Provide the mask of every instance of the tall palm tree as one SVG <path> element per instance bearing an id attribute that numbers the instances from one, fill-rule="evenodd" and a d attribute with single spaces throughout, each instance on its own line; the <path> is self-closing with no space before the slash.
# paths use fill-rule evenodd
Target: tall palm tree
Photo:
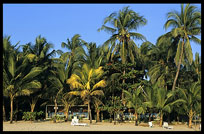
<path id="1" fill-rule="evenodd" d="M 67 66 L 67 68 L 70 68 L 74 63 L 77 64 L 75 63 L 79 64 L 77 63 L 85 61 L 83 59 L 85 52 L 83 48 L 84 45 L 87 44 L 82 38 L 81 40 L 81 36 L 79 34 L 75 34 L 71 39 L 67 39 L 67 43 L 63 42 L 61 43 L 61 47 L 63 48 L 67 48 L 68 50 L 68 52 L 67 52 L 69 56 Z M 70 75 L 73 70 L 70 69 L 69 73 L 68 71 L 69 75 L 70 77 Z"/>
<path id="2" fill-rule="evenodd" d="M 107 44 L 111 43 L 112 45 L 110 50 L 114 49 L 113 50 L 113 52 L 119 53 L 122 61 L 122 64 L 126 64 L 127 60 L 128 61 L 134 62 L 134 56 L 138 49 L 136 45 L 133 40 L 134 39 L 146 40 L 144 36 L 142 34 L 134 32 L 133 31 L 138 29 L 138 27 L 145 25 L 147 21 L 143 16 L 141 16 L 132 10 L 129 9 L 129 7 L 125 7 L 117 13 L 116 12 L 112 13 L 107 17 L 105 18 L 104 23 L 101 28 L 98 29 L 98 31 L 104 30 L 105 31 L 112 34 L 112 36 L 103 44 Z M 111 26 L 111 27 L 104 24 L 108 23 L 108 21 Z M 125 70 L 123 70 L 123 75 L 125 75 Z M 125 79 L 124 78 L 123 83 L 125 83 Z M 123 97 L 123 92 L 122 94 L 122 99 Z"/>
<path id="3" fill-rule="evenodd" d="M 21 95 L 29 95 L 30 93 L 29 89 L 32 88 L 40 88 L 41 86 L 40 82 L 35 79 L 35 77 L 39 75 L 43 70 L 41 67 L 33 67 L 32 69 L 28 68 L 28 62 L 26 62 L 25 58 L 20 56 L 19 52 L 18 54 L 18 49 L 13 49 L 16 48 L 12 46 L 9 40 L 9 38 L 4 38 L 3 47 L 5 52 L 3 53 L 5 54 L 4 57 L 4 66 L 3 71 L 5 92 L 4 93 L 9 95 L 10 99 L 11 112 L 10 113 L 10 123 L 12 123 L 13 119 L 13 102 L 15 97 Z M 5 56 L 7 53 L 7 58 L 5 58 Z"/>
<path id="4" fill-rule="evenodd" d="M 188 89 L 180 88 L 176 88 L 178 89 L 178 93 L 181 98 L 185 100 L 184 106 L 183 106 L 186 111 L 189 118 L 189 124 L 188 124 L 191 129 L 192 125 L 192 121 L 193 117 L 196 113 L 196 108 L 199 106 L 201 106 L 201 86 L 199 82 L 196 82 L 192 83 L 190 88 L 189 89 L 187 88 Z"/>
<path id="5" fill-rule="evenodd" d="M 177 67 L 177 70 L 175 78 L 173 83 L 172 90 L 175 90 L 176 84 L 178 77 L 180 69 L 181 64 L 185 64 L 184 61 L 185 58 L 190 64 L 192 64 L 193 58 L 192 50 L 191 48 L 190 41 L 192 41 L 198 44 L 201 44 L 201 40 L 196 37 L 198 35 L 201 33 L 201 12 L 196 8 L 198 7 L 188 4 L 187 4 L 184 9 L 184 4 L 181 4 L 181 10 L 180 12 L 176 11 L 168 12 L 167 17 L 168 19 L 164 25 L 165 29 L 172 27 L 171 33 L 174 38 L 179 38 L 177 50 L 175 58 L 175 63 Z"/>
<path id="6" fill-rule="evenodd" d="M 141 88 L 139 87 L 136 88 L 131 91 L 133 92 L 125 90 L 124 89 L 125 96 L 126 94 L 125 99 L 126 103 L 128 108 L 134 108 L 135 114 L 134 112 L 135 118 L 135 125 L 139 125 L 137 124 L 138 118 L 138 114 L 144 113 L 145 109 L 144 104 L 143 106 L 143 101 L 141 97 L 142 97 L 141 92 Z"/>
<path id="7" fill-rule="evenodd" d="M 35 40 L 35 44 L 27 43 L 26 45 L 22 45 L 23 47 L 23 53 L 27 59 L 30 63 L 30 67 L 39 67 L 43 68 L 43 72 L 39 75 L 38 80 L 39 81 L 41 82 L 42 87 L 37 91 L 36 92 L 32 91 L 34 89 L 29 89 L 34 93 L 30 95 L 28 99 L 29 99 L 31 108 L 31 112 L 33 112 L 36 104 L 39 99 L 39 98 L 43 97 L 43 89 L 44 91 L 47 87 L 48 80 L 46 77 L 49 73 L 50 75 L 50 71 L 54 63 L 52 62 L 54 62 L 52 58 L 56 55 L 56 53 L 60 54 L 63 52 L 60 50 L 50 50 L 53 48 L 53 44 L 47 42 L 46 38 L 43 37 L 42 38 L 41 35 L 37 36 Z"/>
<path id="8" fill-rule="evenodd" d="M 196 52 L 195 55 L 195 60 L 193 62 L 193 66 L 194 70 L 198 76 L 198 81 L 201 81 L 201 58 L 199 57 L 199 53 Z"/>
<path id="9" fill-rule="evenodd" d="M 103 52 L 102 47 L 98 46 L 95 45 L 97 44 L 92 42 L 87 44 L 86 43 L 87 51 L 88 49 L 87 53 L 85 53 L 86 64 L 87 63 L 91 66 L 89 67 L 96 68 L 97 68 L 101 66 L 103 61 L 102 61 L 104 57 L 104 56 Z"/>
<path id="10" fill-rule="evenodd" d="M 54 98 L 55 108 L 55 116 L 56 118 L 57 106 L 57 101 L 61 101 L 64 104 L 66 112 L 66 120 L 68 120 L 68 111 L 71 105 L 72 106 L 76 101 L 76 97 L 74 98 L 73 96 L 69 95 L 70 89 L 66 83 L 67 79 L 71 76 L 69 76 L 69 71 L 76 67 L 77 65 L 78 64 L 73 64 L 72 62 L 68 62 L 70 57 L 68 52 L 65 53 L 64 53 L 58 58 L 54 59 L 53 67 L 54 67 L 52 71 L 52 75 L 49 77 L 48 77 L 50 85 L 50 88 L 53 89 L 47 92 L 50 93 L 55 96 L 51 97 Z M 70 66 L 68 65 L 69 63 L 70 65 Z M 73 56 L 72 58 L 74 59 Z"/>
<path id="11" fill-rule="evenodd" d="M 106 82 L 104 79 L 100 80 L 103 73 L 102 67 L 100 67 L 96 69 L 91 68 L 88 64 L 84 63 L 81 69 L 82 70 L 76 70 L 74 75 L 73 73 L 70 78 L 67 80 L 67 84 L 69 84 L 71 89 L 78 89 L 74 91 L 72 91 L 69 93 L 73 95 L 77 95 L 81 96 L 81 97 L 85 104 L 88 104 L 88 113 L 90 121 L 91 124 L 92 122 L 92 118 L 91 111 L 90 107 L 91 101 L 92 100 L 94 96 L 103 96 L 104 94 L 102 89 L 100 88 L 104 88 L 106 86 Z"/>

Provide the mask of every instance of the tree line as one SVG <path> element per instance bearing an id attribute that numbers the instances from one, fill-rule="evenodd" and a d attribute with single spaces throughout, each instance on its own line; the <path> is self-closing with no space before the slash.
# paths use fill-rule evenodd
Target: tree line
<path id="1" fill-rule="evenodd" d="M 54 103 L 56 108 L 58 104 L 63 104 L 66 115 L 66 121 L 68 120 L 70 107 L 74 105 L 84 104 L 88 105 L 88 118 L 92 124 L 92 110 L 95 110 L 96 116 L 96 121 L 99 121 L 99 115 L 101 111 L 105 111 L 109 116 L 111 120 L 114 115 L 114 121 L 117 114 L 122 113 L 127 110 L 133 109 L 134 113 L 135 125 L 138 125 L 138 115 L 148 113 L 151 122 L 151 113 L 159 113 L 160 119 L 159 125 L 162 126 L 164 114 L 165 116 L 175 115 L 173 119 L 179 121 L 180 114 L 188 117 L 188 126 L 192 127 L 192 120 L 195 115 L 201 115 L 201 60 L 198 53 L 195 54 L 195 59 L 194 61 L 190 41 L 201 44 L 201 40 L 197 37 L 201 32 L 201 13 L 196 6 L 190 4 L 182 5 L 180 11 L 175 10 L 167 13 L 167 20 L 164 25 L 164 29 L 171 28 L 171 30 L 158 38 L 156 44 L 154 44 L 147 40 L 145 36 L 136 32 L 139 27 L 146 25 L 147 21 L 144 17 L 127 7 L 125 7 L 117 12 L 112 13 L 104 19 L 102 26 L 98 30 L 99 32 L 103 30 L 110 34 L 110 38 L 100 46 L 93 42 L 85 42 L 78 33 L 72 37 L 61 43 L 61 47 L 67 49 L 66 53 L 59 50 L 54 50 L 53 45 L 47 42 L 46 38 L 40 36 L 36 37 L 34 44 L 30 43 L 23 45 L 15 44 L 14 46 L 10 41 L 10 36 L 3 36 L 3 120 L 5 121 L 7 117 L 6 112 L 10 111 L 10 123 L 13 123 L 14 107 L 19 113 L 20 109 L 18 106 L 20 102 L 27 106 L 23 110 L 28 110 L 29 105 L 31 113 L 35 111 L 36 103 L 42 107 L 49 103 Z M 136 44 L 135 40 L 142 40 L 143 42 L 139 48 Z M 10 103 L 9 107 L 5 105 L 5 100 L 9 99 Z M 56 122 L 56 115 L 53 121 Z M 56 58 L 57 53 L 60 57 Z M 55 116 L 57 111 L 55 107 Z"/>

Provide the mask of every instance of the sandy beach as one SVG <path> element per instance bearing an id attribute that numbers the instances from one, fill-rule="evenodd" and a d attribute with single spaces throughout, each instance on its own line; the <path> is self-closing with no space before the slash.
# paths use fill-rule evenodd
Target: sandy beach
<path id="1" fill-rule="evenodd" d="M 24 121 L 13 122 L 13 124 L 10 124 L 8 120 L 7 122 L 3 122 L 3 131 L 195 131 L 199 131 L 199 126 L 198 124 L 196 130 L 195 130 L 194 126 L 193 128 L 189 128 L 185 125 L 173 125 L 173 129 L 167 129 L 157 126 L 159 125 L 154 125 L 154 127 L 152 128 L 147 127 L 149 126 L 134 126 L 134 124 L 133 122 L 129 123 L 119 123 L 115 125 L 113 123 L 105 122 L 100 122 L 96 123 L 94 121 L 91 125 L 89 124 L 91 123 L 87 122 L 89 125 L 84 127 L 85 126 L 73 126 L 69 123 L 71 122 L 62 122 L 54 123 L 51 121 L 40 121 L 36 122 Z"/>

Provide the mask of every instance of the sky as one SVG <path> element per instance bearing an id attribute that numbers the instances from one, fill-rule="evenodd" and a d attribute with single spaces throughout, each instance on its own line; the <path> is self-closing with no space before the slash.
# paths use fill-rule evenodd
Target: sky
<path id="1" fill-rule="evenodd" d="M 33 45 L 35 42 L 35 38 L 39 35 L 46 38 L 48 43 L 53 43 L 55 51 L 59 49 L 65 52 L 68 50 L 61 48 L 61 42 L 67 42 L 67 38 L 71 39 L 75 34 L 80 34 L 82 39 L 88 42 L 94 42 L 98 45 L 102 45 L 111 35 L 103 31 L 99 32 L 96 30 L 103 25 L 104 18 L 108 16 L 112 13 L 120 10 L 126 6 L 130 6 L 130 9 L 147 19 L 147 24 L 138 28 L 136 32 L 144 35 L 146 39 L 154 44 L 156 43 L 157 38 L 163 34 L 167 33 L 170 29 L 165 30 L 163 26 L 167 20 L 166 14 L 171 11 L 175 10 L 180 11 L 180 4 L 135 4 L 130 3 L 128 4 L 3 4 L 3 36 L 11 36 L 11 43 L 16 44 L 19 40 L 21 45 L 31 42 Z M 194 56 L 197 51 L 201 57 L 201 46 L 191 42 L 192 50 Z M 135 41 L 138 46 L 139 46 L 143 43 L 140 41 Z M 201 4 L 192 4 L 201 9 Z M 197 37 L 201 39 L 201 36 L 197 36 Z"/>

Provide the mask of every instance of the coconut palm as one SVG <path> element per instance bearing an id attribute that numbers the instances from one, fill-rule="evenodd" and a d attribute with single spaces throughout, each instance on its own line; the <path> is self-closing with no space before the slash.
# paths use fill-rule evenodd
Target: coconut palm
<path id="1" fill-rule="evenodd" d="M 184 89 L 185 88 L 178 88 L 177 86 L 179 96 L 183 99 L 185 100 L 184 106 L 183 106 L 186 111 L 189 118 L 189 123 L 188 125 L 191 129 L 192 125 L 192 121 L 193 117 L 196 113 L 196 109 L 201 106 L 201 86 L 199 82 L 194 82 L 188 90 L 188 88 Z"/>
<path id="2" fill-rule="evenodd" d="M 194 70 L 198 76 L 198 81 L 201 81 L 201 58 L 199 57 L 199 53 L 196 52 L 195 55 L 195 60 L 193 62 L 193 66 Z"/>
<path id="3" fill-rule="evenodd" d="M 140 87 L 141 86 L 137 87 L 138 84 L 133 85 L 136 87 L 131 91 L 124 90 L 125 96 L 125 101 L 128 108 L 134 108 L 135 121 L 135 125 L 139 125 L 137 124 L 138 118 L 138 114 L 144 113 L 145 112 L 145 108 L 143 104 L 143 101 L 141 97 L 142 97 L 141 92 L 142 88 Z"/>
<path id="4" fill-rule="evenodd" d="M 65 115 L 65 121 L 68 121 L 69 113 L 69 109 L 74 105 L 77 103 L 79 98 L 78 98 L 74 96 L 69 94 L 69 92 L 65 93 L 64 93 L 61 100 L 64 106 L 64 110 L 66 114 Z"/>
<path id="5" fill-rule="evenodd" d="M 144 100 L 144 104 L 146 107 L 146 111 L 149 112 L 149 121 L 151 121 L 151 115 L 155 110 L 155 106 L 156 108 L 155 104 L 156 100 L 154 99 L 156 99 L 155 95 L 156 97 L 156 92 L 155 88 L 152 88 L 153 84 L 150 83 L 150 81 L 146 81 L 145 81 L 143 86 L 142 84 L 142 93 Z"/>
<path id="6" fill-rule="evenodd" d="M 156 87 L 158 86 L 157 85 L 153 88 L 158 88 L 157 89 L 156 93 L 156 104 L 155 102 L 156 107 L 159 111 L 160 115 L 160 125 L 159 125 L 161 128 L 163 121 L 163 116 L 164 112 L 170 113 L 171 112 L 173 107 L 172 106 L 178 103 L 183 102 L 183 103 L 186 102 L 182 99 L 178 99 L 174 100 L 172 98 L 174 97 L 175 93 L 174 91 L 169 91 L 165 89 L 159 88 Z"/>
<path id="7" fill-rule="evenodd" d="M 91 42 L 91 43 L 86 44 L 87 50 L 88 50 L 86 54 L 85 52 L 85 55 L 86 63 L 90 65 L 90 67 L 95 68 L 97 68 L 101 66 L 103 61 L 104 55 L 102 47 L 98 46 L 97 48 L 96 43 Z"/>
<path id="8" fill-rule="evenodd" d="M 31 69 L 27 67 L 28 64 L 26 60 L 25 61 L 23 56 L 22 58 L 18 52 L 18 49 L 14 49 L 9 40 L 9 38 L 4 38 L 3 46 L 5 53 L 4 57 L 7 53 L 7 58 L 4 59 L 4 66 L 3 70 L 5 94 L 7 94 L 10 98 L 10 104 L 11 108 L 10 117 L 10 123 L 12 123 L 13 119 L 13 102 L 15 97 L 21 95 L 30 94 L 29 89 L 32 88 L 40 88 L 41 86 L 40 82 L 35 79 L 34 78 L 40 74 L 43 70 L 41 67 L 35 67 Z"/>
<path id="9" fill-rule="evenodd" d="M 56 54 L 60 54 L 63 52 L 60 50 L 50 50 L 53 48 L 53 44 L 47 42 L 46 38 L 43 37 L 42 38 L 41 35 L 37 36 L 35 40 L 35 44 L 27 43 L 26 45 L 22 45 L 23 47 L 23 53 L 29 62 L 31 68 L 34 67 L 39 67 L 43 68 L 44 71 L 42 72 L 38 78 L 38 81 L 40 81 L 42 85 L 42 86 L 39 90 L 35 91 L 32 90 L 34 89 L 29 89 L 34 93 L 29 95 L 31 96 L 28 96 L 28 99 L 30 103 L 31 108 L 31 112 L 33 112 L 36 104 L 39 99 L 39 98 L 43 97 L 43 89 L 44 91 L 47 87 L 48 79 L 44 76 L 48 76 L 48 73 L 49 75 L 53 64 L 53 59 L 52 59 Z"/>
<path id="10" fill-rule="evenodd" d="M 144 36 L 142 34 L 134 32 L 133 31 L 138 29 L 138 27 L 145 25 L 147 21 L 146 20 L 143 16 L 141 16 L 132 10 L 129 9 L 129 7 L 125 7 L 117 13 L 116 12 L 112 13 L 107 17 L 105 18 L 104 23 L 101 28 L 98 29 L 98 31 L 104 30 L 105 31 L 112 34 L 112 36 L 103 44 L 107 44 L 111 43 L 112 47 L 111 45 L 110 51 L 108 55 L 110 55 L 111 51 L 113 51 L 112 54 L 117 53 L 119 53 L 122 63 L 122 64 L 126 64 L 128 62 L 134 62 L 135 56 L 137 53 L 138 49 L 136 45 L 133 40 L 133 39 L 146 40 Z M 112 26 L 111 27 L 104 24 L 108 23 Z M 123 75 L 125 75 L 125 68 L 123 71 Z M 123 83 L 125 83 L 125 79 L 124 78 Z M 122 98 L 124 97 L 122 92 Z"/>
<path id="11" fill-rule="evenodd" d="M 103 74 L 102 66 L 96 69 L 91 68 L 88 64 L 84 63 L 81 69 L 82 70 L 76 70 L 74 75 L 73 73 L 70 78 L 67 80 L 67 84 L 69 84 L 71 89 L 76 89 L 75 91 L 71 91 L 70 94 L 75 95 L 80 95 L 85 104 L 88 104 L 88 113 L 90 121 L 91 124 L 92 122 L 91 110 L 90 108 L 91 100 L 92 100 L 94 96 L 103 96 L 104 94 L 102 89 L 99 88 L 103 88 L 106 86 L 106 82 L 104 79 L 100 80 L 100 79 Z"/>
<path id="12" fill-rule="evenodd" d="M 69 68 L 74 64 L 81 64 L 79 63 L 84 62 L 84 59 L 83 59 L 85 52 L 83 48 L 84 45 L 87 44 L 84 40 L 82 40 L 80 35 L 79 34 L 75 34 L 71 39 L 67 39 L 67 43 L 63 42 L 61 43 L 61 47 L 63 48 L 67 48 L 68 52 L 67 52 L 69 56 L 67 63 L 67 68 Z M 74 69 L 70 69 L 68 73 L 69 77 L 70 77 L 73 70 Z"/>
<path id="13" fill-rule="evenodd" d="M 96 115 L 96 122 L 99 122 L 100 121 L 99 117 L 100 111 L 102 108 L 101 106 L 105 106 L 104 105 L 100 98 L 94 97 L 93 95 L 93 100 L 95 101 L 93 101 L 95 109 Z"/>
<path id="14" fill-rule="evenodd" d="M 185 58 L 191 65 L 193 60 L 193 55 L 190 43 L 190 41 L 192 41 L 198 44 L 201 44 L 201 40 L 196 37 L 198 35 L 201 33 L 201 12 L 196 8 L 198 7 L 188 4 L 184 7 L 184 4 L 181 4 L 181 10 L 180 12 L 176 11 L 168 12 L 167 17 L 168 20 L 166 22 L 164 26 L 165 28 L 166 29 L 170 27 L 172 27 L 171 33 L 174 38 L 179 38 L 179 40 L 177 46 L 178 46 L 177 49 L 175 59 L 175 63 L 177 67 L 177 69 L 176 76 L 175 76 L 172 88 L 172 90 L 175 90 L 176 84 L 178 77 L 180 69 L 181 64 L 185 65 L 184 60 Z"/>

